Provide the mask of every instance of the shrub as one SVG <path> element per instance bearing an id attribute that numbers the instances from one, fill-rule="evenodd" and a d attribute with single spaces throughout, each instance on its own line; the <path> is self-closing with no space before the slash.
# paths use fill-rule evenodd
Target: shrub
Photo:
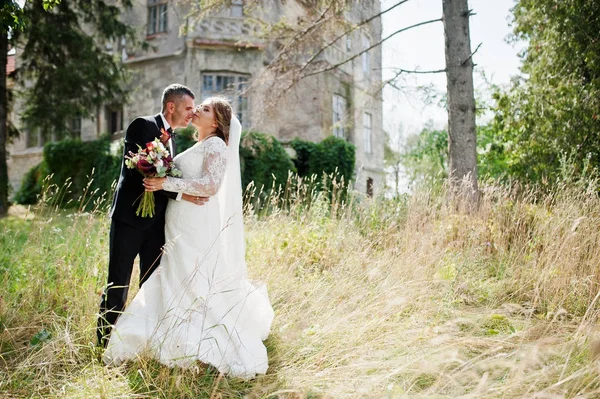
<path id="1" fill-rule="evenodd" d="M 302 177 L 311 176 L 312 174 L 310 168 L 310 159 L 317 150 L 318 144 L 313 142 L 303 140 L 296 138 L 290 142 L 290 145 L 296 153 L 296 157 L 293 161 L 297 170 L 298 175 Z"/>
<path id="2" fill-rule="evenodd" d="M 113 182 L 118 178 L 119 173 L 121 152 L 118 156 L 110 154 L 111 141 L 109 135 L 97 140 L 84 142 L 77 140 L 65 140 L 46 144 L 43 151 L 43 162 L 30 170 L 24 177 L 21 188 L 15 197 L 15 202 L 23 204 L 32 204 L 37 202 L 37 196 L 42 192 L 42 183 L 49 175 L 53 176 L 48 183 L 56 185 L 60 193 L 51 198 L 52 204 L 66 207 L 78 205 L 88 207 L 92 206 L 99 198 L 103 202 L 109 200 Z M 64 187 L 67 182 L 71 182 L 68 191 L 64 191 Z M 80 198 L 84 200 L 85 204 L 81 203 Z M 86 196 L 82 197 L 85 190 Z"/>
<path id="3" fill-rule="evenodd" d="M 266 191 L 270 190 L 275 181 L 276 186 L 286 183 L 289 172 L 297 172 L 294 164 L 279 141 L 272 136 L 257 132 L 244 132 L 241 137 L 240 152 L 240 156 L 242 183 L 244 188 L 248 186 L 252 180 L 259 191 L 263 186 Z"/>
<path id="4" fill-rule="evenodd" d="M 296 138 L 290 143 L 297 155 L 294 161 L 300 177 L 308 177 L 314 175 L 320 177 L 324 174 L 330 175 L 336 173 L 338 178 L 343 177 L 346 183 L 353 178 L 355 163 L 355 146 L 352 144 L 340 138 L 329 136 L 319 143 L 308 142 Z"/>
<path id="5" fill-rule="evenodd" d="M 41 193 L 43 180 L 48 173 L 47 170 L 47 166 L 43 161 L 29 170 L 24 176 L 19 189 L 15 194 L 14 201 L 19 204 L 33 204 L 37 203 L 38 197 Z"/>
<path id="6" fill-rule="evenodd" d="M 191 126 L 182 129 L 178 129 L 175 136 L 175 140 L 176 152 L 177 154 L 181 153 L 194 145 L 197 141 L 194 135 L 196 133 L 196 129 Z"/>

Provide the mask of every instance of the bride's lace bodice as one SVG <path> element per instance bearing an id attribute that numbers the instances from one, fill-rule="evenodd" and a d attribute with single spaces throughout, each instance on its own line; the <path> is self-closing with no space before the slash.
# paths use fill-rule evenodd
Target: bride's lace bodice
<path id="1" fill-rule="evenodd" d="M 178 192 L 196 196 L 210 197 L 217 193 L 226 170 L 226 157 L 227 147 L 224 141 L 217 137 L 211 137 L 196 144 L 192 147 L 178 155 L 173 159 L 176 166 L 183 174 L 183 178 L 168 177 L 162 188 L 167 191 Z"/>

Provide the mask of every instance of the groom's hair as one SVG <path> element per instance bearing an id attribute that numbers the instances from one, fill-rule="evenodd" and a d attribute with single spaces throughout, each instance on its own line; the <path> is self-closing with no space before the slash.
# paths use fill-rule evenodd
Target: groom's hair
<path id="1" fill-rule="evenodd" d="M 193 92 L 187 87 L 183 85 L 179 84 L 172 84 L 164 89 L 162 96 L 162 112 L 164 112 L 166 108 L 166 104 L 169 102 L 176 102 L 180 100 L 185 96 L 189 96 L 193 99 L 195 99 Z"/>

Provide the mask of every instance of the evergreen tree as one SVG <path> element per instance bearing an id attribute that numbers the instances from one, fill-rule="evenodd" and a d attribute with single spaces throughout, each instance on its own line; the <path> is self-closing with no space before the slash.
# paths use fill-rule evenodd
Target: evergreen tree
<path id="1" fill-rule="evenodd" d="M 29 0 L 22 9 L 14 1 L 12 11 L 2 14 L 3 30 L 8 33 L 15 24 L 9 17 L 18 16 L 15 20 L 21 29 L 13 29 L 9 39 L 6 33 L 6 47 L 0 51 L 5 58 L 9 41 L 18 49 L 19 66 L 16 74 L 22 89 L 23 108 L 13 110 L 20 114 L 25 125 L 30 129 L 39 129 L 45 136 L 66 131 L 68 123 L 75 118 L 94 116 L 98 107 L 106 103 L 127 101 L 126 71 L 118 55 L 113 55 L 106 51 L 108 45 L 114 46 L 126 41 L 133 44 L 136 39 L 135 30 L 119 18 L 122 9 L 131 7 L 131 0 L 112 1 L 94 0 Z M 0 215 L 6 214 L 8 197 L 6 169 L 6 103 L 7 88 L 0 83 L 0 126 Z M 4 67 L 7 63 L 0 61 Z"/>

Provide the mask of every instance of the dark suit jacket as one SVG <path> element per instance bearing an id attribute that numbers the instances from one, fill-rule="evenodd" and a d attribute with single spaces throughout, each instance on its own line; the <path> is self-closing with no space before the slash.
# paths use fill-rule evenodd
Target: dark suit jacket
<path id="1" fill-rule="evenodd" d="M 177 193 L 162 191 L 155 192 L 155 215 L 151 218 L 147 217 L 143 218 L 135 214 L 144 191 L 142 174 L 134 169 L 128 169 L 125 164 L 124 157 L 121 163 L 121 170 L 114 197 L 110 213 L 112 218 L 142 229 L 151 227 L 154 222 L 159 221 L 163 223 L 168 198 L 176 199 Z M 149 142 L 160 137 L 160 129 L 164 127 L 160 114 L 152 116 L 139 117 L 132 121 L 127 129 L 124 141 L 124 155 L 132 151 L 135 154 L 138 150 L 138 146 L 143 147 Z"/>

